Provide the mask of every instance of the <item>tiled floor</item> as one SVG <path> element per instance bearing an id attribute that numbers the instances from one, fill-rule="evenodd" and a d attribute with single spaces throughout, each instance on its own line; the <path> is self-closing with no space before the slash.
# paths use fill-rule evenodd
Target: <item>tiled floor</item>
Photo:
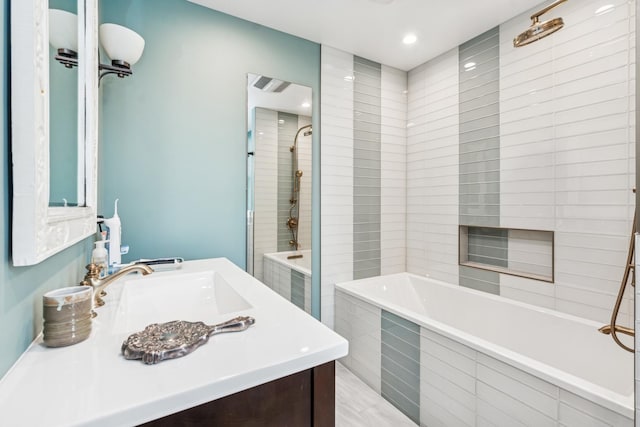
<path id="1" fill-rule="evenodd" d="M 381 427 L 389 426 L 396 427 L 413 427 L 417 425 L 374 391 L 342 365 L 339 361 L 336 365 L 336 427 L 368 427 L 372 426 Z"/>

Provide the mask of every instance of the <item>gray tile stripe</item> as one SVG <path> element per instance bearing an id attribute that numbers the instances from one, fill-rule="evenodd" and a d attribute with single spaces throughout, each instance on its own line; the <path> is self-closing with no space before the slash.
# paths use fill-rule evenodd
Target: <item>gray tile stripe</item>
<path id="1" fill-rule="evenodd" d="M 488 31 L 461 45 L 459 51 L 460 49 L 461 56 L 467 57 L 471 56 L 468 52 L 474 52 L 483 51 L 484 46 L 484 50 L 488 50 L 499 43 L 499 27 L 496 27 Z"/>
<path id="2" fill-rule="evenodd" d="M 493 226 L 500 226 L 500 116 L 499 93 L 499 26 L 459 46 L 459 221 L 460 225 Z M 469 233 L 469 260 L 507 267 L 507 236 L 505 232 L 493 233 L 484 228 L 484 232 Z M 499 274 L 460 266 L 459 271 L 460 285 L 493 293 L 499 294 Z M 491 245 L 487 244 L 486 235 L 490 234 L 495 238 Z M 472 68 L 464 66 L 475 62 Z"/>
<path id="3" fill-rule="evenodd" d="M 291 302 L 295 305 L 303 310 L 305 309 L 305 281 L 304 274 L 292 269 L 291 272 Z"/>
<path id="4" fill-rule="evenodd" d="M 497 295 L 500 293 L 499 282 L 499 273 L 491 271 L 472 268 L 465 266 L 459 266 L 459 284 L 462 286 L 478 290 Z"/>
<path id="5" fill-rule="evenodd" d="M 508 229 L 495 229 L 479 227 L 468 227 L 468 257 L 469 261 L 508 268 Z"/>
<path id="6" fill-rule="evenodd" d="M 353 132 L 354 139 L 353 160 L 353 241 L 354 245 L 353 262 L 354 279 L 358 279 L 380 275 L 381 252 L 380 237 L 381 211 L 381 199 L 380 195 L 381 179 L 381 65 L 354 55 L 354 109 Z"/>
<path id="7" fill-rule="evenodd" d="M 381 395 L 419 425 L 420 419 L 420 330 L 419 326 L 392 313 L 382 310 L 381 315 Z"/>
<path id="8" fill-rule="evenodd" d="M 293 186 L 292 179 L 292 154 L 289 150 L 294 143 L 295 133 L 297 132 L 298 116 L 293 114 L 278 112 L 278 160 L 277 164 L 278 172 L 278 201 L 277 224 L 277 247 L 278 251 L 288 251 L 293 249 L 289 244 L 291 238 L 291 234 L 286 224 L 289 215 L 291 191 Z M 284 119 L 284 123 L 279 122 Z"/>

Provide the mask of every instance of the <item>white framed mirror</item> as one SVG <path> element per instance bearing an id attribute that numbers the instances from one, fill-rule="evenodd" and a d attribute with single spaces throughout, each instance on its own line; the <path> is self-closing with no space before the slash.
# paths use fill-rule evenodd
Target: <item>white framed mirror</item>
<path id="1" fill-rule="evenodd" d="M 12 140 L 11 145 L 13 166 L 12 175 L 13 190 L 12 201 L 12 261 L 14 266 L 34 265 L 96 232 L 97 195 L 97 133 L 98 117 L 97 0 L 77 0 L 78 30 L 78 77 L 77 164 L 67 165 L 78 170 L 77 198 L 78 206 L 59 207 L 50 205 L 50 134 L 49 29 L 49 0 L 35 0 L 26 2 L 12 2 L 11 13 L 11 104 Z"/>

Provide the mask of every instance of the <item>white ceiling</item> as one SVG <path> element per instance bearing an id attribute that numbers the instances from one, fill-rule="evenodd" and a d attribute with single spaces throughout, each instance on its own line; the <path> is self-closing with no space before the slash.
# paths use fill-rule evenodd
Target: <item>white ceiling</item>
<path id="1" fill-rule="evenodd" d="M 256 23 L 358 55 L 377 62 L 404 70 L 409 70 L 507 20 L 540 4 L 542 0 L 187 0 L 192 2 Z M 411 31 L 419 37 L 417 43 L 409 46 L 402 44 L 402 38 Z M 525 16 L 522 23 L 523 32 L 531 23 Z"/>

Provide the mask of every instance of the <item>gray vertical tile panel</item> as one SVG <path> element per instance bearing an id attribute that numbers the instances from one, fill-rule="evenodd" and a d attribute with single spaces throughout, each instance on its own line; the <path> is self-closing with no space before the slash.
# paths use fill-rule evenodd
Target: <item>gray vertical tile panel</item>
<path id="1" fill-rule="evenodd" d="M 382 310 L 381 323 L 381 395 L 419 425 L 420 419 L 420 327 L 414 323 L 386 311 Z"/>
<path id="2" fill-rule="evenodd" d="M 295 270 L 291 269 L 291 302 L 295 305 L 303 310 L 305 309 L 305 278 L 303 274 Z"/>
<path id="3" fill-rule="evenodd" d="M 358 279 L 380 275 L 381 253 L 380 235 L 381 217 L 381 65 L 377 63 L 355 56 L 354 61 L 354 112 L 353 135 L 354 139 L 353 188 L 354 219 L 353 236 L 354 247 L 353 262 L 354 279 Z"/>
<path id="4" fill-rule="evenodd" d="M 500 295 L 499 278 L 499 273 L 491 271 L 467 267 L 465 266 L 459 266 L 459 284 L 462 286 L 497 295 Z"/>
<path id="5" fill-rule="evenodd" d="M 292 164 L 293 160 L 290 148 L 294 144 L 294 140 L 297 130 L 298 116 L 294 114 L 278 112 L 278 191 L 277 234 L 277 245 L 278 251 L 289 251 L 293 248 L 288 244 L 292 237 L 291 233 L 286 224 L 288 219 L 291 205 L 290 200 L 293 186 L 292 175 Z"/>
<path id="6" fill-rule="evenodd" d="M 499 139 L 500 129 L 499 86 L 499 27 L 495 28 L 461 45 L 459 49 L 459 77 L 460 105 L 459 112 L 460 134 L 459 160 L 460 164 L 459 209 L 460 225 L 500 226 L 500 143 Z"/>
<path id="7" fill-rule="evenodd" d="M 500 226 L 500 158 L 499 51 L 499 27 L 496 27 L 459 46 L 459 212 L 459 221 L 460 225 L 481 226 Z M 502 266 L 507 258 L 507 238 L 498 238 L 494 247 L 480 244 L 482 240 L 476 235 L 469 235 L 469 260 Z M 460 285 L 492 293 L 499 294 L 499 274 L 460 266 L 459 273 Z"/>
<path id="8" fill-rule="evenodd" d="M 479 227 L 468 227 L 468 260 L 474 262 L 508 268 L 508 229 L 498 229 Z"/>

